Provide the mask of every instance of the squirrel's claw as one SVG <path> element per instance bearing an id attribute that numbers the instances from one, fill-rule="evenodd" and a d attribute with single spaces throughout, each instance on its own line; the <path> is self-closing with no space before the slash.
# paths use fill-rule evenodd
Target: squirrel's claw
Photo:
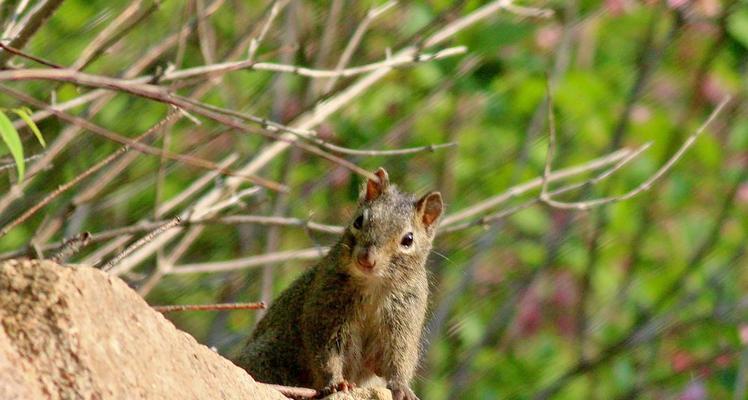
<path id="1" fill-rule="evenodd" d="M 337 383 L 333 383 L 318 391 L 316 398 L 322 398 L 330 395 L 337 392 L 347 392 L 351 391 L 356 388 L 355 383 L 349 382 L 344 379 Z"/>
<path id="2" fill-rule="evenodd" d="M 410 388 L 406 385 L 395 384 L 391 384 L 387 386 L 391 391 L 393 400 L 419 400 L 419 399 Z"/>

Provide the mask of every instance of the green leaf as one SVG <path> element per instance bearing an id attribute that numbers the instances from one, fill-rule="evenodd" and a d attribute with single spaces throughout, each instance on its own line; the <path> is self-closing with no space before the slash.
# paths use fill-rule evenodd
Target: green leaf
<path id="1" fill-rule="evenodd" d="M 727 30 L 731 36 L 745 47 L 748 48 L 748 10 L 744 9 L 741 9 L 729 15 L 727 23 Z"/>
<path id="2" fill-rule="evenodd" d="M 25 172 L 25 165 L 22 145 L 19 134 L 8 117 L 6 116 L 4 112 L 0 111 L 0 135 L 10 151 L 10 152 L 13 157 L 17 167 L 19 182 L 23 181 L 23 177 Z"/>
<path id="3" fill-rule="evenodd" d="M 28 126 L 32 131 L 37 138 L 42 147 L 46 147 L 46 143 L 40 131 L 35 123 L 30 116 L 31 110 L 25 107 L 24 108 L 12 109 Z"/>

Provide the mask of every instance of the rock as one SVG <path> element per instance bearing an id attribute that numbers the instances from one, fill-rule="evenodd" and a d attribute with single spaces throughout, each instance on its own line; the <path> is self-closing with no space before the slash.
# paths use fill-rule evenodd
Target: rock
<path id="1" fill-rule="evenodd" d="M 62 266 L 46 261 L 10 260 L 0 264 L 0 399 L 251 399 L 286 400 L 285 396 L 269 386 L 258 384 L 243 370 L 178 329 L 159 313 L 152 310 L 144 300 L 121 280 L 95 269 L 81 266 Z M 390 392 L 384 388 L 358 388 L 350 393 L 336 393 L 326 398 L 333 400 L 392 400 Z"/>
<path id="2" fill-rule="evenodd" d="M 120 279 L 88 267 L 65 267 L 46 261 L 11 260 L 0 264 L 0 399 L 144 399 L 287 399 L 278 392 L 254 382 L 250 376 L 227 360 L 199 343 L 191 336 L 178 330 L 160 314 L 154 311 Z"/>
<path id="3" fill-rule="evenodd" d="M 382 387 L 373 387 L 371 388 L 357 388 L 350 392 L 349 393 L 339 392 L 326 397 L 325 400 L 392 400 L 391 392 L 387 389 Z"/>

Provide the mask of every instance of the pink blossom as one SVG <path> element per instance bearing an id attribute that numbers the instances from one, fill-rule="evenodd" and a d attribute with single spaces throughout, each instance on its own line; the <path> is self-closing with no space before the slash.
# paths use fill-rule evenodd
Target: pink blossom
<path id="1" fill-rule="evenodd" d="M 697 380 L 690 383 L 682 393 L 679 397 L 679 400 L 702 400 L 707 398 L 707 393 L 705 388 L 703 382 Z"/>
<path id="2" fill-rule="evenodd" d="M 719 15 L 722 9 L 722 6 L 719 0 L 698 0 L 697 6 L 701 14 L 709 18 L 713 18 Z"/>
<path id="3" fill-rule="evenodd" d="M 617 16 L 625 14 L 632 9 L 632 2 L 629 0 L 606 0 L 604 4 L 604 8 L 613 16 Z"/>
<path id="4" fill-rule="evenodd" d="M 741 342 L 744 345 L 748 345 L 748 325 L 743 325 L 739 326 L 739 334 Z M 741 185 L 745 187 L 745 184 Z"/>
<path id="5" fill-rule="evenodd" d="M 710 73 L 702 83 L 701 87 L 701 91 L 703 95 L 710 103 L 715 104 L 719 103 L 728 93 L 727 89 L 724 85 L 717 77 Z"/>
<path id="6" fill-rule="evenodd" d="M 685 8 L 686 7 L 691 3 L 691 0 L 668 0 L 667 3 L 670 8 L 673 9 Z"/>
<path id="7" fill-rule="evenodd" d="M 562 28 L 557 25 L 552 25 L 550 26 L 545 26 L 537 30 L 535 36 L 535 40 L 536 44 L 540 49 L 545 50 L 549 50 L 555 48 L 558 44 L 561 38 L 562 32 Z"/>
<path id="8" fill-rule="evenodd" d="M 651 117 L 651 112 L 649 108 L 645 106 L 639 105 L 635 105 L 632 110 L 631 116 L 633 121 L 637 123 L 644 123 L 648 121 Z"/>

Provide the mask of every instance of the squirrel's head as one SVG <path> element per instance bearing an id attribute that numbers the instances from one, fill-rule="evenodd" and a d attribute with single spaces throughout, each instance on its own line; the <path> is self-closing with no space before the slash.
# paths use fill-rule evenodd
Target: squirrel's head
<path id="1" fill-rule="evenodd" d="M 379 180 L 368 179 L 362 189 L 358 208 L 343 237 L 344 252 L 347 257 L 347 265 L 352 275 L 364 278 L 394 278 L 405 275 L 412 269 L 422 268 L 432 245 L 439 219 L 444 207 L 440 192 L 431 192 L 417 200 L 412 194 L 400 192 L 395 186 L 390 184 L 387 172 L 380 167 L 375 173 Z"/>

